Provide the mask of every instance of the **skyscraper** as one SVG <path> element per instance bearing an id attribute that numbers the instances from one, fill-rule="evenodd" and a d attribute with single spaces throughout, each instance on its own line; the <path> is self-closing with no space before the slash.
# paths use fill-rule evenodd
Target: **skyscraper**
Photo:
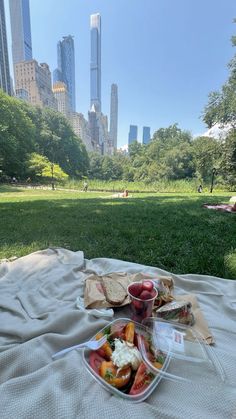
<path id="1" fill-rule="evenodd" d="M 7 43 L 6 26 L 5 17 L 4 0 L 0 0 L 0 88 L 8 94 L 11 95 L 11 84 L 9 66 L 8 50 Z"/>
<path id="2" fill-rule="evenodd" d="M 76 111 L 75 88 L 75 66 L 74 43 L 73 36 L 69 35 L 64 37 L 63 36 L 63 40 L 58 42 L 57 47 L 57 64 L 58 68 L 53 72 L 53 83 L 60 82 L 64 82 L 67 87 L 69 98 L 69 105 L 70 111 L 74 112 Z"/>
<path id="3" fill-rule="evenodd" d="M 118 116 L 118 89 L 116 84 L 112 84 L 111 87 L 111 91 L 110 110 L 110 141 L 113 148 L 115 151 L 117 148 L 117 136 Z"/>
<path id="4" fill-rule="evenodd" d="M 142 140 L 143 144 L 148 144 L 150 140 L 150 127 L 148 127 L 144 126 L 143 129 L 143 135 Z"/>
<path id="5" fill-rule="evenodd" d="M 90 107 L 94 106 L 96 111 L 101 111 L 101 18 L 100 14 L 94 14 L 90 16 L 91 45 L 91 52 L 90 75 Z"/>
<path id="6" fill-rule="evenodd" d="M 135 125 L 130 125 L 130 127 L 128 139 L 128 145 L 132 144 L 134 141 L 138 141 L 138 127 Z"/>
<path id="7" fill-rule="evenodd" d="M 32 53 L 31 32 L 30 17 L 29 0 L 9 0 L 10 12 L 11 27 L 12 39 L 12 50 L 13 66 L 18 63 L 24 61 L 32 60 Z"/>

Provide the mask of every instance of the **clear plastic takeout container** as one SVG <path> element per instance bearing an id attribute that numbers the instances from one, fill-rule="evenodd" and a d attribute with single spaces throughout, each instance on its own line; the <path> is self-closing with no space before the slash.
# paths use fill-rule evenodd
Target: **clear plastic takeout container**
<path id="1" fill-rule="evenodd" d="M 107 329 L 120 323 L 126 324 L 132 321 L 135 325 L 136 337 L 136 343 L 149 373 L 152 374 L 152 380 L 149 385 L 145 388 L 140 393 L 132 395 L 114 387 L 106 381 L 90 366 L 89 359 L 90 350 L 84 348 L 83 355 L 83 360 L 87 370 L 100 385 L 108 391 L 113 394 L 124 399 L 135 402 L 141 402 L 151 395 L 162 379 L 171 380 L 177 382 L 188 382 L 192 384 L 205 381 L 214 385 L 218 381 L 223 382 L 225 379 L 225 374 L 221 365 L 212 348 L 206 344 L 200 335 L 189 326 L 182 325 L 165 321 L 154 317 L 143 319 L 142 325 L 127 318 L 116 319 L 100 330 L 96 333 L 105 333 Z"/>

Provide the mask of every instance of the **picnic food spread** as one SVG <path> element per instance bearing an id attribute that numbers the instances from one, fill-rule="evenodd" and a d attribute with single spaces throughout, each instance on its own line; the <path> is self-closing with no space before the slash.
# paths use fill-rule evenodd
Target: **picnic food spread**
<path id="1" fill-rule="evenodd" d="M 107 342 L 98 350 L 90 352 L 88 362 L 91 369 L 107 384 L 131 396 L 137 395 L 144 392 L 155 378 L 155 374 L 150 370 L 144 361 L 139 349 L 140 341 L 145 347 L 145 352 L 154 368 L 162 369 L 166 357 L 164 353 L 160 351 L 153 351 L 148 335 L 143 330 L 139 329 L 138 325 L 131 321 L 117 320 L 94 337 L 99 340 L 103 334 L 107 336 Z"/>

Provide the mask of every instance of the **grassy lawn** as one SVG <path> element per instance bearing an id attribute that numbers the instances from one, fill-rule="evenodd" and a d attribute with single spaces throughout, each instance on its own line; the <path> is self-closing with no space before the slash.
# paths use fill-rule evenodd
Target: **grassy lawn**
<path id="1" fill-rule="evenodd" d="M 0 259 L 15 256 L 19 257 L 40 249 L 51 247 L 62 247 L 76 251 L 83 250 L 86 258 L 104 257 L 120 259 L 158 267 L 174 273 L 187 273 L 206 274 L 229 278 L 236 278 L 236 214 L 218 212 L 202 208 L 202 204 L 206 202 L 228 202 L 230 197 L 236 193 L 190 194 L 133 194 L 129 199 L 113 198 L 110 193 L 74 192 L 43 190 L 36 189 L 28 190 L 10 187 L 0 187 Z"/>

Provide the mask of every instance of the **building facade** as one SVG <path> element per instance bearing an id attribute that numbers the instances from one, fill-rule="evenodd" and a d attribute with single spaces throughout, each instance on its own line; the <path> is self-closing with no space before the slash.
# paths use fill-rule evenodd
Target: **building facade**
<path id="1" fill-rule="evenodd" d="M 10 14 L 11 27 L 12 41 L 12 52 L 13 66 L 19 62 L 32 60 L 32 49 L 31 32 L 30 15 L 29 0 L 9 0 Z"/>
<path id="2" fill-rule="evenodd" d="M 73 129 L 73 130 L 77 136 L 81 139 L 85 146 L 87 151 L 89 152 L 93 151 L 93 147 L 92 145 L 90 132 L 89 125 L 88 121 L 84 118 L 83 114 L 75 112 L 71 114 L 70 118 L 70 122 Z"/>
<path id="3" fill-rule="evenodd" d="M 88 113 L 89 130 L 90 132 L 92 146 L 93 150 L 98 152 L 101 153 L 102 153 L 102 142 L 100 137 L 99 122 L 99 116 L 97 111 L 96 110 L 94 105 L 93 105 Z"/>
<path id="4" fill-rule="evenodd" d="M 128 145 L 132 144 L 134 141 L 138 141 L 138 127 L 135 125 L 130 125 L 129 133 L 128 138 Z"/>
<path id="5" fill-rule="evenodd" d="M 108 117 L 101 112 L 96 111 L 94 104 L 91 109 L 88 113 L 88 120 L 92 146 L 93 150 L 101 154 L 112 154 L 113 150 L 111 146 L 109 133 L 108 128 Z"/>
<path id="6" fill-rule="evenodd" d="M 55 83 L 54 82 L 52 90 L 55 98 L 57 102 L 57 110 L 62 113 L 65 117 L 68 117 L 69 115 L 69 108 L 70 110 L 69 101 L 69 97 L 67 87 L 65 83 L 60 81 L 59 81 Z"/>
<path id="7" fill-rule="evenodd" d="M 110 137 L 110 141 L 114 151 L 117 150 L 117 140 L 118 120 L 118 88 L 116 84 L 112 84 L 111 86 L 111 90 L 110 109 L 110 129 L 109 133 Z"/>
<path id="8" fill-rule="evenodd" d="M 19 99 L 23 100 L 27 102 L 29 102 L 29 94 L 27 90 L 23 88 L 19 88 L 15 90 L 15 96 Z"/>
<path id="9" fill-rule="evenodd" d="M 101 18 L 100 14 L 92 14 L 90 17 L 90 22 L 91 44 L 91 51 L 90 74 L 90 109 L 93 105 L 96 111 L 101 112 Z"/>
<path id="10" fill-rule="evenodd" d="M 151 136 L 150 133 L 150 127 L 148 127 L 144 126 L 143 129 L 142 143 L 144 144 L 148 144 L 150 141 Z"/>
<path id="11" fill-rule="evenodd" d="M 60 82 L 64 82 L 67 87 L 69 98 L 69 107 L 71 112 L 76 112 L 76 107 L 75 76 L 75 64 L 74 43 L 73 36 L 69 35 L 64 37 L 63 36 L 63 40 L 58 42 L 57 47 L 57 69 L 53 73 L 53 83 Z"/>
<path id="12" fill-rule="evenodd" d="M 23 89 L 28 92 L 28 101 L 33 105 L 43 107 L 48 107 L 57 110 L 57 104 L 52 91 L 51 84 L 51 73 L 48 64 L 44 63 L 39 64 L 35 59 L 30 61 L 25 61 L 15 64 L 15 89 L 17 93 Z"/>
<path id="13" fill-rule="evenodd" d="M 11 95 L 11 83 L 9 65 L 8 49 L 7 42 L 6 24 L 5 17 L 4 0 L 0 0 L 0 88 L 5 92 L 10 95 Z"/>

